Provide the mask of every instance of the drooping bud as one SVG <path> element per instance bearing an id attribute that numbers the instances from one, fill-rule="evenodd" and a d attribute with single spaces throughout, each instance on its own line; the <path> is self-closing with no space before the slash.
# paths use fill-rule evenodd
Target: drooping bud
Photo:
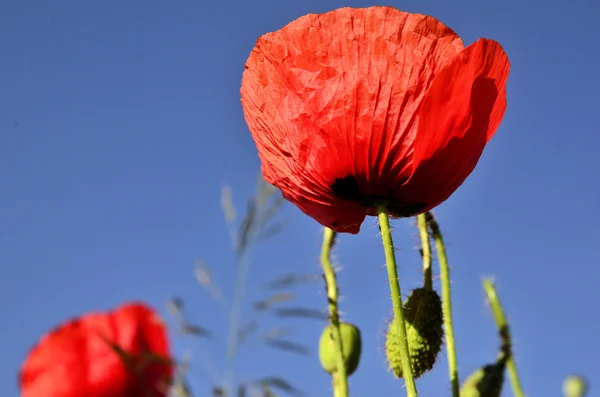
<path id="1" fill-rule="evenodd" d="M 435 290 L 423 287 L 414 290 L 403 305 L 408 344 L 414 378 L 418 378 L 433 367 L 443 342 L 443 319 L 441 299 Z M 388 327 L 385 350 L 390 368 L 396 377 L 403 378 L 403 371 L 400 356 L 399 340 L 395 325 L 395 321 L 391 321 Z"/>
<path id="2" fill-rule="evenodd" d="M 500 397 L 504 380 L 505 362 L 506 364 L 505 358 L 500 358 L 496 363 L 483 366 L 469 376 L 462 385 L 460 392 L 460 397 Z"/>
<path id="3" fill-rule="evenodd" d="M 584 397 L 587 393 L 588 388 L 587 381 L 583 377 L 575 375 L 570 375 L 564 380 L 563 385 L 563 393 L 565 397 Z"/>
<path id="4" fill-rule="evenodd" d="M 355 372 L 358 367 L 361 355 L 362 344 L 360 330 L 353 324 L 341 322 L 340 327 L 342 342 L 342 348 L 347 377 Z M 319 356 L 321 364 L 324 370 L 331 374 L 335 372 L 336 368 L 336 348 L 332 332 L 335 327 L 330 323 L 323 331 L 320 338 L 319 347 Z"/>

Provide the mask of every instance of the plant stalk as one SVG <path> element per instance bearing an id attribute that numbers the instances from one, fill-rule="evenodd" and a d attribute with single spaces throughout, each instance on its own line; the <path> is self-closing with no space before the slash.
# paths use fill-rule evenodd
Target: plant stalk
<path id="1" fill-rule="evenodd" d="M 421 242 L 421 253 L 423 260 L 424 287 L 428 289 L 432 289 L 432 254 L 430 237 L 425 214 L 421 214 L 417 216 L 417 221 Z"/>
<path id="2" fill-rule="evenodd" d="M 512 342 L 508 322 L 502 306 L 496 292 L 496 290 L 492 281 L 487 279 L 482 283 L 486 294 L 499 332 L 504 344 L 509 347 L 509 352 L 506 363 L 513 391 L 514 397 L 524 397 L 525 395 L 522 388 L 512 351 Z"/>
<path id="3" fill-rule="evenodd" d="M 349 393 L 348 382 L 343 352 L 342 337 L 339 318 L 338 307 L 338 289 L 335 270 L 333 268 L 330 258 L 331 250 L 335 242 L 336 233 L 329 228 L 325 228 L 320 259 L 324 276 L 326 283 L 326 290 L 328 303 L 329 321 L 333 326 L 333 330 L 331 334 L 335 348 L 336 371 L 332 376 L 332 380 L 335 397 L 348 397 Z"/>
<path id="4" fill-rule="evenodd" d="M 436 248 L 440 270 L 442 293 L 442 298 L 443 318 L 446 341 L 449 370 L 449 374 L 451 382 L 452 396 L 459 397 L 460 386 L 459 381 L 455 336 L 454 335 L 452 313 L 450 272 L 443 238 L 438 224 L 433 215 L 427 211 L 425 218 L 429 226 Z"/>
<path id="5" fill-rule="evenodd" d="M 408 397 L 417 397 L 418 395 L 412 369 L 406 331 L 401 293 L 394 249 L 387 210 L 387 203 L 381 203 L 377 205 L 378 216 L 386 260 L 386 264 L 394 314 L 394 321 L 399 341 L 400 353 L 402 366 Z"/>

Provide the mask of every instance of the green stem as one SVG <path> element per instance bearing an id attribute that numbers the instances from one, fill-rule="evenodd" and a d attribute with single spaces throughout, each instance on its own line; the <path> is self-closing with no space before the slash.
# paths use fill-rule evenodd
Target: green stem
<path id="1" fill-rule="evenodd" d="M 424 286 L 425 288 L 432 289 L 432 260 L 431 243 L 425 214 L 421 214 L 417 216 L 417 222 L 421 240 L 421 252 L 423 260 Z"/>
<path id="2" fill-rule="evenodd" d="M 514 397 L 523 397 L 525 396 L 522 388 L 513 356 L 512 351 L 512 344 L 508 322 L 502 306 L 496 292 L 493 282 L 491 280 L 485 279 L 483 284 L 497 327 L 504 344 L 509 347 L 509 352 L 506 363 L 513 391 Z"/>
<path id="3" fill-rule="evenodd" d="M 445 247 L 438 223 L 430 212 L 426 212 L 425 216 L 431 232 L 436 247 L 440 269 L 440 273 L 442 292 L 443 315 L 444 327 L 446 337 L 447 353 L 452 392 L 453 397 L 459 397 L 460 384 L 459 383 L 458 366 L 452 316 L 451 290 L 450 273 Z"/>
<path id="4" fill-rule="evenodd" d="M 399 342 L 401 361 L 408 397 L 417 397 L 418 395 L 412 369 L 407 338 L 399 280 L 393 243 L 389 222 L 389 218 L 386 207 L 387 203 L 381 203 L 377 205 L 378 216 L 384 248 L 390 289 L 394 315 L 394 321 L 396 328 L 397 335 L 399 336 Z"/>
<path id="5" fill-rule="evenodd" d="M 320 259 L 326 283 L 329 318 L 331 324 L 333 325 L 332 336 L 335 348 L 336 370 L 332 377 L 334 393 L 334 397 L 349 397 L 348 382 L 343 352 L 342 339 L 338 309 L 338 289 L 336 275 L 330 260 L 331 249 L 335 242 L 336 233 L 329 228 L 325 228 Z"/>
<path id="6" fill-rule="evenodd" d="M 335 397 L 343 397 L 343 394 L 342 396 L 343 390 L 342 392 L 343 387 L 340 387 L 341 375 L 337 373 L 333 373 L 332 375 L 333 395 Z M 345 392 L 348 393 L 348 389 L 346 386 Z M 348 394 L 344 395 L 348 397 Z"/>

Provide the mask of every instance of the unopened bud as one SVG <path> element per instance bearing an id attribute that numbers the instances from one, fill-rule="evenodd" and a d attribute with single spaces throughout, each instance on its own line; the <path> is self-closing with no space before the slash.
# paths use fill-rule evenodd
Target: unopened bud
<path id="1" fill-rule="evenodd" d="M 443 342 L 443 319 L 441 299 L 435 290 L 427 288 L 416 288 L 411 294 L 403 305 L 408 345 L 414 377 L 418 378 L 433 367 Z M 385 349 L 389 365 L 396 377 L 403 378 L 403 372 L 400 355 L 399 340 L 394 319 L 390 323 L 388 329 Z"/>
<path id="2" fill-rule="evenodd" d="M 349 376 L 357 370 L 360 359 L 362 346 L 360 330 L 355 325 L 348 323 L 340 323 L 340 328 L 342 340 L 342 348 L 346 373 Z M 332 332 L 335 327 L 331 324 L 326 327 L 321 335 L 319 345 L 319 356 L 321 364 L 324 370 L 332 375 L 336 370 L 336 348 Z"/>

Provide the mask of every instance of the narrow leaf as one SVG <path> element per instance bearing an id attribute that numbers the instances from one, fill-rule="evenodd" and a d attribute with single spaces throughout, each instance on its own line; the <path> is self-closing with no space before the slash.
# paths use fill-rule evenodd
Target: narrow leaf
<path id="1" fill-rule="evenodd" d="M 184 334 L 202 337 L 210 337 L 212 336 L 212 332 L 205 328 L 189 323 L 185 323 L 181 325 L 181 330 Z"/>
<path id="2" fill-rule="evenodd" d="M 257 381 L 260 385 L 272 387 L 280 390 L 294 396 L 300 396 L 304 394 L 300 390 L 296 388 L 287 381 L 281 378 L 277 377 L 266 377 Z"/>
<path id="3" fill-rule="evenodd" d="M 237 255 L 240 257 L 247 248 L 252 236 L 254 223 L 255 223 L 257 212 L 257 208 L 255 198 L 248 199 L 247 207 L 247 211 L 243 221 L 240 227 L 238 235 L 238 240 L 236 248 Z"/>
<path id="4" fill-rule="evenodd" d="M 284 292 L 285 293 L 280 293 L 273 295 L 262 301 L 256 302 L 254 305 L 255 310 L 259 310 L 259 311 L 268 309 L 274 305 L 279 303 L 288 302 L 294 299 L 294 295 L 290 293 Z"/>
<path id="5" fill-rule="evenodd" d="M 288 336 L 292 334 L 292 332 L 290 328 L 277 327 L 276 328 L 272 328 L 270 329 L 265 333 L 263 335 L 264 338 L 273 338 L 277 339 L 282 338 Z"/>
<path id="6" fill-rule="evenodd" d="M 310 349 L 304 345 L 297 343 L 285 340 L 279 339 L 269 338 L 264 341 L 268 346 L 277 349 L 282 350 L 296 354 L 303 355 L 310 355 Z"/>
<path id="7" fill-rule="evenodd" d="M 270 289 L 278 289 L 290 287 L 299 284 L 304 284 L 317 282 L 321 280 L 321 276 L 316 274 L 310 274 L 306 275 L 298 274 L 287 274 L 279 278 L 266 283 L 265 288 Z"/>
<path id="8" fill-rule="evenodd" d="M 280 317 L 291 317 L 308 318 L 320 320 L 325 320 L 328 318 L 327 314 L 321 311 L 312 309 L 302 308 L 283 308 L 279 309 L 275 309 L 274 312 L 275 316 Z"/>
<path id="9" fill-rule="evenodd" d="M 200 260 L 196 262 L 195 271 L 195 276 L 198 282 L 203 288 L 207 290 L 212 297 L 218 300 L 222 300 L 223 296 L 218 286 L 214 283 L 210 269 L 207 264 L 203 261 Z"/>
<path id="10" fill-rule="evenodd" d="M 227 223 L 231 224 L 235 222 L 236 216 L 236 212 L 234 204 L 233 205 L 232 191 L 231 187 L 227 185 L 223 185 L 221 191 L 221 207 Z"/>

